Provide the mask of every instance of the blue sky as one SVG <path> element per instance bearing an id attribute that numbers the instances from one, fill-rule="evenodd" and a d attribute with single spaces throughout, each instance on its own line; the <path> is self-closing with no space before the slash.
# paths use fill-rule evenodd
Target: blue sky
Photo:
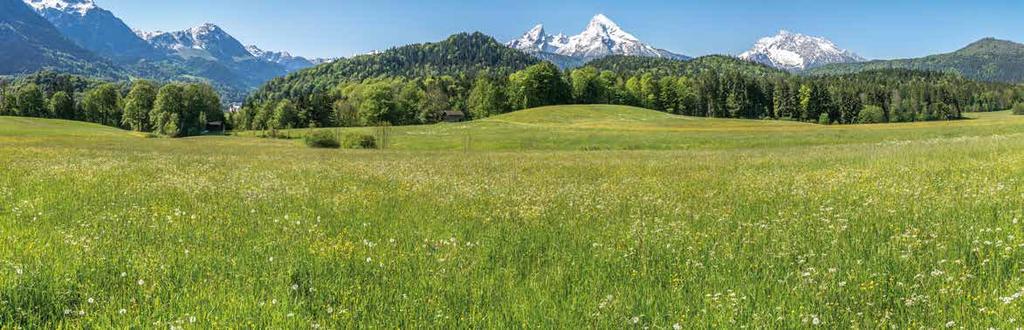
<path id="1" fill-rule="evenodd" d="M 747 49 L 760 37 L 774 34 L 781 29 L 829 38 L 839 45 L 872 59 L 916 57 L 955 50 L 985 36 L 1024 42 L 1024 0 L 929 1 L 875 0 L 853 1 L 728 1 L 724 0 L 686 1 L 538 1 L 374 0 L 370 1 L 336 0 L 96 0 L 98 5 L 112 11 L 134 28 L 146 30 L 177 30 L 207 22 L 216 23 L 246 44 L 255 44 L 266 50 L 286 50 L 298 55 L 317 57 L 348 56 L 398 45 L 439 40 L 455 32 L 480 31 L 504 41 L 515 38 L 538 23 L 544 23 L 549 33 L 564 32 L 571 35 L 580 32 L 595 13 L 604 13 L 625 29 L 651 45 L 687 55 L 737 54 Z"/>

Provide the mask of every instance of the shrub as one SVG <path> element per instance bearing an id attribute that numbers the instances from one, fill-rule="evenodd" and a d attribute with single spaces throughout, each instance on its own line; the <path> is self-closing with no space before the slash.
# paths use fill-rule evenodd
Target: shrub
<path id="1" fill-rule="evenodd" d="M 881 107 L 872 105 L 868 105 L 863 108 L 858 115 L 857 122 L 863 124 L 870 124 L 881 123 L 885 122 L 885 115 L 884 111 Z"/>
<path id="2" fill-rule="evenodd" d="M 349 149 L 374 149 L 377 147 L 376 142 L 376 138 L 371 135 L 350 133 L 345 135 L 342 142 L 342 146 Z"/>
<path id="3" fill-rule="evenodd" d="M 1013 114 L 1018 115 L 1024 115 L 1024 102 L 1019 102 L 1014 104 L 1013 109 L 1012 107 Z"/>
<path id="4" fill-rule="evenodd" d="M 819 124 L 824 125 L 830 125 L 831 123 L 829 115 L 826 113 L 822 113 L 819 117 L 818 122 Z"/>
<path id="5" fill-rule="evenodd" d="M 315 148 L 338 148 L 341 146 L 335 134 L 328 131 L 316 131 L 304 137 L 305 144 L 310 147 Z"/>

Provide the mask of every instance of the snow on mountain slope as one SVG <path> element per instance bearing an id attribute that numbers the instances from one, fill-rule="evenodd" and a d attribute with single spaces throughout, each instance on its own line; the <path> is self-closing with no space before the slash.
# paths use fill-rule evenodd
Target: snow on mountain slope
<path id="1" fill-rule="evenodd" d="M 138 31 L 136 33 L 155 47 L 178 55 L 185 58 L 196 57 L 204 57 L 212 60 L 229 61 L 236 61 L 254 57 L 240 42 L 218 26 L 210 23 L 206 23 L 183 31 L 169 32 L 154 32 L 150 33 Z"/>
<path id="2" fill-rule="evenodd" d="M 570 37 L 563 34 L 553 35 L 547 34 L 542 25 L 538 25 L 526 33 L 521 37 L 506 44 L 509 47 L 536 54 L 540 53 L 567 56 L 584 62 L 613 55 L 622 55 L 667 58 L 685 60 L 690 58 L 685 56 L 672 53 L 668 51 L 656 48 L 644 43 L 633 35 L 625 31 L 609 18 L 602 14 L 595 15 L 582 33 Z"/>
<path id="3" fill-rule="evenodd" d="M 861 62 L 866 60 L 855 53 L 840 48 L 830 41 L 824 38 L 805 35 L 782 30 L 776 36 L 761 38 L 752 49 L 738 56 L 742 59 L 760 63 L 784 70 L 799 71 L 834 63 L 842 63 Z"/>
<path id="4" fill-rule="evenodd" d="M 160 56 L 149 44 L 134 34 L 132 30 L 119 18 L 109 11 L 99 7 L 91 0 L 25 0 L 38 14 L 45 18 L 67 37 L 80 46 L 97 54 L 122 64 L 136 62 L 141 59 L 156 59 Z"/>
<path id="5" fill-rule="evenodd" d="M 254 45 L 246 46 L 246 48 L 250 53 L 257 58 L 265 61 L 279 64 L 285 67 L 290 72 L 299 70 L 316 65 L 315 61 L 299 56 L 294 56 L 287 52 L 283 52 L 265 51 Z"/>
<path id="6" fill-rule="evenodd" d="M 86 15 L 90 11 L 97 8 L 97 7 L 92 0 L 26 0 L 24 1 L 38 11 L 42 11 L 46 9 L 54 9 L 70 13 L 75 13 L 82 16 Z"/>

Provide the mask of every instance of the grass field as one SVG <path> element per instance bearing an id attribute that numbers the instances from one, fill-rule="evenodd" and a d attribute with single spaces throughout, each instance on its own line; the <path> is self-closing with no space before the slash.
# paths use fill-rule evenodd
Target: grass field
<path id="1" fill-rule="evenodd" d="M 561 107 L 529 110 L 478 122 L 394 128 L 392 149 L 384 151 L 315 150 L 303 147 L 300 141 L 235 136 L 157 140 L 86 123 L 0 117 L 0 328 L 335 328 L 358 327 L 409 328 L 768 328 L 837 327 L 876 328 L 1020 328 L 1024 317 L 1024 118 L 1002 113 L 974 114 L 964 121 L 835 127 L 783 122 L 683 118 L 623 107 Z"/>

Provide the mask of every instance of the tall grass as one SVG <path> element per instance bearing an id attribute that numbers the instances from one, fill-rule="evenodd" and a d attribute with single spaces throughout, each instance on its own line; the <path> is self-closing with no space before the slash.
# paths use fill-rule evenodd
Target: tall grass
<path id="1" fill-rule="evenodd" d="M 1006 115 L 946 124 L 850 127 L 830 138 L 791 127 L 787 132 L 729 126 L 706 133 L 737 137 L 682 150 L 650 150 L 642 141 L 660 141 L 684 132 L 610 130 L 606 133 L 634 137 L 639 150 L 548 151 L 542 139 L 537 150 L 510 151 L 485 141 L 500 141 L 483 129 L 474 130 L 471 151 L 321 150 L 303 148 L 298 141 L 232 137 L 146 139 L 124 134 L 86 134 L 87 129 L 31 134 L 0 134 L 0 327 L 116 328 L 139 327 L 214 328 L 478 327 L 483 328 L 794 328 L 818 326 L 832 328 L 1017 328 L 1024 308 L 1024 187 L 1024 141 Z M 775 140 L 776 147 L 738 148 L 733 141 Z M 578 127 L 550 125 L 555 136 L 584 135 Z M 409 146 L 411 136 L 396 136 L 393 144 Z M 606 150 L 627 144 L 590 142 Z"/>

